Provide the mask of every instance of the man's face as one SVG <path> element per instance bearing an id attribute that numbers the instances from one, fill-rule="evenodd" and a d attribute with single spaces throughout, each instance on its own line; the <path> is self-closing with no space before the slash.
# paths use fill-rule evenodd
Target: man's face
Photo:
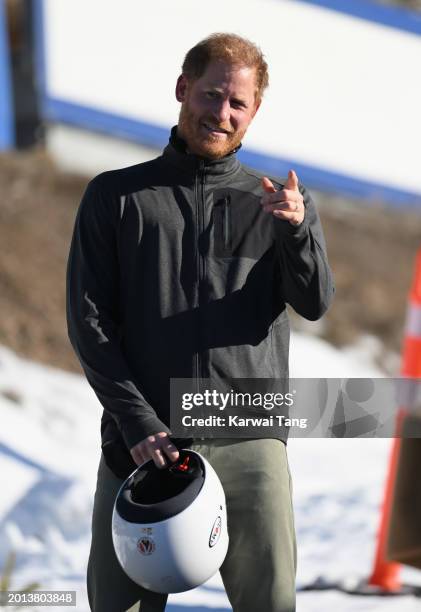
<path id="1" fill-rule="evenodd" d="M 197 80 L 189 80 L 183 74 L 178 78 L 176 89 L 176 97 L 182 104 L 179 117 L 178 128 L 178 135 L 186 141 L 189 152 L 211 159 L 217 159 L 223 157 L 239 145 L 259 106 L 255 98 L 256 85 L 254 68 L 237 66 L 219 61 L 214 61 L 209 63 L 203 75 Z"/>

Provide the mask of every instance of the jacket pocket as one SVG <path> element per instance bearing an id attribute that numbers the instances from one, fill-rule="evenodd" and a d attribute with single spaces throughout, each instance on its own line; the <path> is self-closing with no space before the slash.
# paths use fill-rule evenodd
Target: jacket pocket
<path id="1" fill-rule="evenodd" d="M 213 211 L 214 223 L 214 241 L 215 257 L 230 257 L 232 254 L 232 216 L 231 199 L 230 195 L 222 198 L 215 203 Z"/>

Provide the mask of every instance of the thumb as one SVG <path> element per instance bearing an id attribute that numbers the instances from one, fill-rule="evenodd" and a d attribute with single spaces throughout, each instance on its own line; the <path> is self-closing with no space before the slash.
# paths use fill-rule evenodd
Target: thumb
<path id="1" fill-rule="evenodd" d="M 285 181 L 284 189 L 293 190 L 298 190 L 298 178 L 294 170 L 290 170 L 288 173 L 288 177 L 286 183 Z"/>
<path id="2" fill-rule="evenodd" d="M 262 186 L 265 192 L 268 193 L 272 193 L 276 192 L 276 189 L 271 181 L 267 177 L 263 177 L 261 181 Z"/>

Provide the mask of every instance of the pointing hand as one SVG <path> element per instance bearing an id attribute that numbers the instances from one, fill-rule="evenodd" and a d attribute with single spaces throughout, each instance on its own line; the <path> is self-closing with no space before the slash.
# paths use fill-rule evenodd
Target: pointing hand
<path id="1" fill-rule="evenodd" d="M 265 193 L 261 200 L 261 204 L 265 212 L 273 214 L 276 218 L 288 221 L 292 225 L 297 226 L 301 224 L 304 218 L 305 213 L 305 209 L 303 197 L 298 188 L 298 177 L 294 171 L 290 170 L 286 181 L 282 190 L 277 191 L 272 182 L 266 177 L 262 177 L 262 186 Z"/>

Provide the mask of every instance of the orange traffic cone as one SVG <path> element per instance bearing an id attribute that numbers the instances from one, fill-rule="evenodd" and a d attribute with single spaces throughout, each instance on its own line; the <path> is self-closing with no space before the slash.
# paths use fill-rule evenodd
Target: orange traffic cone
<path id="1" fill-rule="evenodd" d="M 399 563 L 388 560 L 386 556 L 386 549 L 389 530 L 394 488 L 401 444 L 401 433 L 407 410 L 411 406 L 404 406 L 399 411 L 397 419 L 396 432 L 391 451 L 388 473 L 386 481 L 382 511 L 378 535 L 377 546 L 373 570 L 368 583 L 390 592 L 397 591 L 402 587 L 399 575 L 401 567 Z M 414 278 L 409 297 L 409 305 L 402 354 L 401 375 L 406 378 L 421 378 L 421 248 L 417 254 Z"/>
<path id="2" fill-rule="evenodd" d="M 409 305 L 403 351 L 402 376 L 412 378 L 421 378 L 421 249 L 419 249 L 416 260 L 415 274 L 409 297 Z"/>

